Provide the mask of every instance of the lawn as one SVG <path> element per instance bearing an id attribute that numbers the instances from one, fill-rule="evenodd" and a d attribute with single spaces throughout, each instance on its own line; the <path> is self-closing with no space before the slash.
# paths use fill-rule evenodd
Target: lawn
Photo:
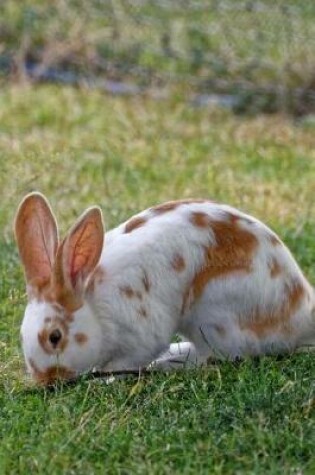
<path id="1" fill-rule="evenodd" d="M 314 391 L 315 359 L 311 353 L 292 355 L 280 359 L 269 357 L 234 364 L 225 362 L 200 370 L 169 375 L 156 374 L 137 379 L 118 380 L 111 384 L 83 379 L 71 387 L 59 385 L 54 391 L 35 388 L 25 376 L 19 340 L 19 328 L 26 299 L 22 272 L 12 234 L 13 215 L 20 200 L 30 190 L 39 190 L 49 197 L 64 232 L 84 209 L 92 204 L 100 204 L 104 213 L 106 228 L 111 228 L 137 211 L 164 200 L 187 197 L 205 197 L 230 203 L 260 218 L 277 231 L 292 250 L 311 282 L 315 283 L 314 205 L 315 183 L 315 131 L 311 121 L 297 122 L 283 115 L 248 117 L 237 117 L 227 110 L 192 107 L 179 93 L 162 101 L 143 96 L 119 98 L 86 89 L 52 86 L 4 85 L 0 92 L 0 430 L 0 474 L 85 474 L 90 473 L 131 474 L 310 474 L 314 473 L 315 431 Z"/>
<path id="2" fill-rule="evenodd" d="M 75 0 L 52 2 L 37 0 L 2 0 L 1 5 L 0 28 L 0 76 L 8 74 L 21 79 L 30 73 L 37 77 L 60 74 L 64 81 L 93 80 L 99 78 L 128 81 L 141 87 L 150 88 L 162 87 L 168 90 L 173 84 L 185 86 L 188 93 L 196 92 L 211 93 L 215 91 L 233 94 L 237 100 L 235 106 L 239 111 L 289 111 L 299 116 L 309 111 L 314 113 L 315 107 L 314 95 L 315 5 L 312 0 L 219 0 L 186 0 L 170 1 L 133 0 L 107 1 L 91 0 L 87 2 Z"/>

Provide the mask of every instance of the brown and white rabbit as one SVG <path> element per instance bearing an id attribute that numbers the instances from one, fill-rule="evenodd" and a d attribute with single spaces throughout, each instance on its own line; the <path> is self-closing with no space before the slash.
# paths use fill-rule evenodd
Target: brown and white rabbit
<path id="1" fill-rule="evenodd" d="M 71 378 L 93 368 L 112 371 L 149 366 L 155 359 L 155 366 L 167 368 L 180 365 L 201 364 L 214 356 L 230 358 L 290 351 L 315 340 L 315 292 L 304 276 L 287 248 L 271 230 L 259 221 L 229 206 L 203 200 L 190 200 L 170 202 L 147 209 L 106 234 L 105 243 L 101 210 L 97 207 L 89 208 L 72 227 L 63 241 L 59 242 L 56 220 L 45 197 L 39 193 L 31 193 L 20 203 L 15 222 L 15 233 L 26 278 L 28 301 L 21 329 L 22 341 L 27 368 L 39 383 L 51 383 L 57 378 Z M 170 344 L 176 332 L 189 341 Z"/>

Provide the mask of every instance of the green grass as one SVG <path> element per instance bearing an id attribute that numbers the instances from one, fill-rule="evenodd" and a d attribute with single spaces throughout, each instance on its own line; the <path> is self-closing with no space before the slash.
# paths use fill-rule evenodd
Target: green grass
<path id="1" fill-rule="evenodd" d="M 232 0 L 168 1 L 158 2 L 134 0 L 116 2 L 93 0 L 86 3 L 75 0 L 64 2 L 44 2 L 40 0 L 4 0 L 2 4 L 2 12 L 0 22 L 0 51 L 4 65 L 7 57 L 13 57 L 16 66 L 15 71 L 21 73 L 23 59 L 36 60 L 46 66 L 66 66 L 81 72 L 102 72 L 111 77 L 131 77 L 144 84 L 154 78 L 165 82 L 176 81 L 188 81 L 192 84 L 201 79 L 207 82 L 213 80 L 239 82 L 263 87 L 270 84 L 280 84 L 284 87 L 308 87 L 313 76 L 314 56 L 314 27 L 315 9 L 313 0 L 287 0 L 265 1 Z"/>
<path id="2" fill-rule="evenodd" d="M 149 377 L 137 383 L 133 380 L 116 382 L 108 386 L 99 382 L 91 383 L 83 382 L 75 387 L 59 388 L 56 392 L 30 391 L 20 388 L 2 396 L 2 429 L 5 435 L 0 451 L 4 472 L 21 473 L 110 473 L 251 473 L 259 474 L 272 473 L 311 473 L 311 459 L 314 447 L 312 414 L 311 369 L 313 362 L 309 356 L 286 359 L 280 363 L 267 358 L 256 364 L 247 361 L 239 366 L 224 364 L 199 373 Z M 296 373 L 297 367 L 303 376 L 303 385 Z"/>
<path id="3" fill-rule="evenodd" d="M 27 192 L 36 189 L 46 194 L 54 207 L 63 232 L 87 206 L 97 202 L 102 208 L 108 229 L 139 210 L 161 201 L 181 197 L 207 197 L 227 202 L 255 215 L 274 228 L 290 247 L 310 280 L 315 283 L 314 208 L 315 156 L 315 127 L 294 123 L 281 115 L 237 118 L 223 110 L 194 109 L 178 96 L 162 102 L 146 98 L 113 98 L 95 92 L 71 88 L 6 86 L 0 90 L 0 392 L 0 473 L 77 474 L 95 473 L 214 474 L 314 474 L 315 425 L 314 400 L 315 363 L 313 354 L 299 354 L 279 359 L 267 357 L 257 361 L 248 360 L 238 364 L 222 363 L 200 371 L 169 375 L 151 375 L 139 380 L 119 380 L 109 385 L 99 381 L 80 380 L 75 386 L 59 386 L 53 391 L 34 388 L 25 377 L 18 334 L 25 303 L 24 281 L 12 235 L 12 220 L 19 201 Z"/>

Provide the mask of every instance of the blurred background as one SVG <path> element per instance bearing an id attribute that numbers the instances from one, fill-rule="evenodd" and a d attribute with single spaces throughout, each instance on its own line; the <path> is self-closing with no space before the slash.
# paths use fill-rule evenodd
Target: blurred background
<path id="1" fill-rule="evenodd" d="M 46 81 L 101 89 L 113 94 L 133 95 L 149 94 L 160 101 L 176 91 L 198 107 L 217 103 L 238 113 L 284 112 L 301 117 L 315 112 L 315 2 L 311 0 L 162 0 L 98 0 L 80 1 L 76 0 L 36 1 L 3 0 L 0 5 L 0 76 L 13 81 Z"/>
<path id="2" fill-rule="evenodd" d="M 70 0 L 1 0 L 0 5 L 0 225 L 7 240 L 12 240 L 12 221 L 17 204 L 27 192 L 37 189 L 48 195 L 66 227 L 88 204 L 97 203 L 103 208 L 108 229 L 138 211 L 158 202 L 185 197 L 207 197 L 228 202 L 256 215 L 272 225 L 303 231 L 314 215 L 315 135 L 315 2 L 311 0 L 92 0 L 88 1 Z"/>

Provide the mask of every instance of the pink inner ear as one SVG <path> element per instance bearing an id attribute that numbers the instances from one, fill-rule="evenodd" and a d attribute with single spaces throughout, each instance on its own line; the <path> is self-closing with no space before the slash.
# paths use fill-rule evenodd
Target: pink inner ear
<path id="1" fill-rule="evenodd" d="M 40 246 L 35 246 L 31 254 L 29 254 L 24 260 L 26 265 L 25 269 L 25 273 L 27 282 L 31 285 L 40 286 L 45 282 L 49 280 L 51 273 L 51 261 L 47 255 L 47 259 L 43 257 L 43 248 Z"/>
<path id="2" fill-rule="evenodd" d="M 88 266 L 88 260 L 89 256 L 85 253 L 88 253 L 89 249 L 88 248 L 84 248 L 78 251 L 77 250 L 77 255 L 74 251 L 73 256 L 73 257 L 70 264 L 70 277 L 73 288 L 75 286 L 80 273 L 84 273 L 84 271 Z M 84 277 L 83 274 L 82 277 Z"/>
<path id="3" fill-rule="evenodd" d="M 82 284 L 94 269 L 101 255 L 103 244 L 103 227 L 100 213 L 98 209 L 91 209 L 82 217 L 70 232 L 64 243 L 63 260 L 64 271 L 68 278 L 73 289 Z"/>
<path id="4" fill-rule="evenodd" d="M 56 252 L 58 243 L 58 235 L 56 222 L 48 204 L 42 195 L 34 193 L 26 197 L 20 206 L 16 219 L 15 226 L 15 232 L 20 254 L 24 267 L 26 280 L 29 285 L 38 289 L 46 282 L 50 279 L 52 267 Z"/>

